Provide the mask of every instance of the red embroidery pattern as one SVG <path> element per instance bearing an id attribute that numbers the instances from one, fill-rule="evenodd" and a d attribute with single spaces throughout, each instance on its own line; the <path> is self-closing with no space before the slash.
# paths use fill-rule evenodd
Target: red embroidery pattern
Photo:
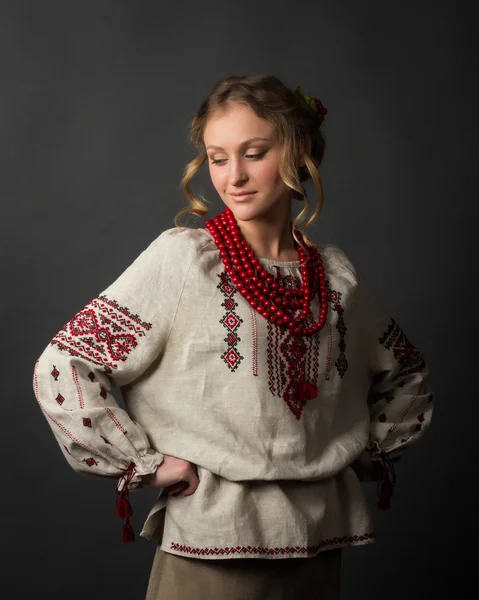
<path id="1" fill-rule="evenodd" d="M 287 384 L 287 380 L 285 376 L 286 368 L 286 363 L 281 354 L 277 350 L 280 344 L 281 332 L 280 328 L 275 326 L 267 326 L 267 354 L 268 376 L 268 383 L 271 394 L 283 397 L 281 392 Z"/>
<path id="2" fill-rule="evenodd" d="M 121 425 L 120 421 L 116 418 L 114 414 L 110 408 L 105 408 L 105 410 L 110 418 L 118 429 L 124 434 L 128 434 L 125 428 Z"/>
<path id="3" fill-rule="evenodd" d="M 227 336 L 223 339 L 227 344 L 227 348 L 221 357 L 231 371 L 234 372 L 238 367 L 244 358 L 239 352 L 237 347 L 241 339 L 236 332 L 244 321 L 234 312 L 238 305 L 234 298 L 237 291 L 226 272 L 223 272 L 218 275 L 220 281 L 217 287 L 222 293 L 225 298 L 221 305 L 226 311 L 220 322 L 224 326 L 227 331 Z"/>
<path id="4" fill-rule="evenodd" d="M 286 371 L 287 384 L 283 390 L 282 397 L 297 420 L 299 420 L 305 407 L 305 403 L 299 396 L 297 392 L 297 382 L 301 380 L 309 380 L 306 369 L 306 356 L 312 345 L 316 346 L 315 350 L 319 353 L 319 334 L 312 335 L 309 340 L 302 336 L 296 336 L 288 330 L 285 335 L 280 345 L 280 350 L 286 361 L 287 366 Z M 307 320 L 305 325 L 309 326 L 310 324 Z"/>
<path id="5" fill-rule="evenodd" d="M 60 374 L 55 365 L 53 365 L 53 369 L 51 373 L 51 374 L 55 381 L 58 381 L 58 378 L 59 374 Z"/>
<path id="6" fill-rule="evenodd" d="M 76 368 L 73 364 L 71 368 L 72 373 L 72 377 L 77 390 L 79 401 L 79 403 L 80 409 L 84 409 L 84 400 L 82 391 L 81 386 L 79 380 L 78 373 Z"/>
<path id="7" fill-rule="evenodd" d="M 359 545 L 374 540 L 376 536 L 374 532 L 361 535 L 337 537 L 323 540 L 319 544 L 311 546 L 305 547 L 298 546 L 281 548 L 277 547 L 273 548 L 249 546 L 246 547 L 242 546 L 219 548 L 218 547 L 210 548 L 206 547 L 202 548 L 196 548 L 173 542 L 170 543 L 170 549 L 190 555 L 202 556 L 207 555 L 211 556 L 240 554 L 238 555 L 286 555 L 290 556 L 299 555 L 314 555 L 322 549 L 347 545 Z"/>
<path id="8" fill-rule="evenodd" d="M 283 399 L 296 419 L 300 419 L 307 401 L 308 392 L 306 388 L 301 392 L 298 386 L 298 381 L 311 382 L 315 385 L 318 380 L 319 364 L 319 332 L 309 337 L 295 336 L 290 330 L 273 325 L 267 321 L 267 349 L 268 383 L 271 393 Z M 299 288 L 301 284 L 300 280 L 292 275 L 282 275 L 277 267 L 277 275 L 278 283 L 288 289 Z M 309 327 L 315 320 L 311 314 L 304 324 Z M 312 398 L 316 394 L 312 392 Z"/>
<path id="9" fill-rule="evenodd" d="M 389 432 L 393 432 L 397 427 L 404 419 L 407 414 L 410 410 L 418 396 L 423 393 L 423 387 L 422 384 L 418 391 L 413 397 L 410 401 L 407 406 L 404 410 L 400 418 L 390 427 Z M 417 417 L 420 424 L 425 420 L 423 412 Z"/>
<path id="10" fill-rule="evenodd" d="M 339 355 L 335 363 L 338 372 L 341 378 L 343 377 L 348 367 L 348 363 L 345 355 L 346 349 L 345 337 L 347 329 L 343 317 L 344 310 L 341 304 L 342 293 L 330 289 L 328 282 L 328 300 L 330 303 L 333 310 L 338 313 L 338 317 L 336 325 L 336 329 L 338 330 L 340 337 L 338 345 L 339 349 Z"/>
<path id="11" fill-rule="evenodd" d="M 256 311 L 250 307 L 250 311 L 252 320 L 252 336 L 253 340 L 252 347 L 252 366 L 253 376 L 258 376 L 258 328 L 257 319 L 256 315 L 257 315 Z"/>
<path id="12" fill-rule="evenodd" d="M 38 383 L 38 377 L 37 373 L 39 361 L 35 362 L 34 377 L 34 390 L 35 396 L 43 412 L 47 415 L 49 419 L 59 427 L 64 433 L 68 437 L 75 443 L 89 452 L 96 454 L 94 450 L 81 442 L 61 423 L 51 415 L 45 407 L 40 400 L 39 396 Z"/>
<path id="13" fill-rule="evenodd" d="M 83 425 L 87 427 L 92 427 L 92 423 L 90 418 L 83 418 Z"/>
<path id="14" fill-rule="evenodd" d="M 37 372 L 39 363 L 38 359 L 35 363 L 34 369 L 33 382 L 34 394 L 37 400 L 39 400 L 38 378 Z"/>
<path id="15" fill-rule="evenodd" d="M 395 320 L 391 318 L 387 331 L 382 334 L 378 341 L 387 349 L 392 351 L 394 357 L 402 367 L 397 376 L 401 376 L 420 371 L 425 367 L 425 362 L 423 356 L 412 344 Z"/>
<path id="16" fill-rule="evenodd" d="M 138 338 L 142 337 L 151 329 L 152 325 L 141 320 L 139 316 L 131 313 L 127 308 L 119 306 L 117 302 L 109 299 L 105 295 L 94 299 L 70 320 L 56 335 L 51 341 L 51 345 L 56 344 L 60 349 L 68 352 L 73 356 L 78 356 L 104 368 L 107 373 L 111 373 L 116 368 L 119 361 L 125 361 L 130 353 L 138 345 Z"/>
<path id="17" fill-rule="evenodd" d="M 328 343 L 326 363 L 325 374 L 325 380 L 329 380 L 330 376 L 331 365 L 332 343 L 332 329 L 330 321 L 328 320 L 326 324 L 328 329 Z"/>

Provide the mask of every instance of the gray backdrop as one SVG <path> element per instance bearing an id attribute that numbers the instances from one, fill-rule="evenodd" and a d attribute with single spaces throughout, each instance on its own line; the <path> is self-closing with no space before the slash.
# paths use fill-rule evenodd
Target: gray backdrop
<path id="1" fill-rule="evenodd" d="M 476 471 L 477 406 L 474 388 L 477 290 L 476 275 L 477 128 L 475 82 L 478 66 L 472 2 L 347 0 L 305 2 L 224 2 L 16 0 L 0 2 L 1 130 L 2 358 L 2 590 L 10 589 L 7 598 L 143 599 L 155 544 L 141 538 L 128 546 L 121 542 L 121 522 L 114 513 L 114 483 L 81 477 L 68 467 L 34 398 L 31 381 L 35 361 L 56 331 L 94 296 L 112 282 L 162 230 L 172 226 L 172 219 L 184 201 L 178 187 L 183 165 L 194 155 L 187 141 L 189 120 L 217 79 L 233 74 L 271 73 L 321 99 L 329 111 L 324 124 L 328 147 L 322 172 L 326 207 L 314 231 L 316 240 L 340 245 L 371 281 L 383 302 L 424 354 L 430 366 L 437 402 L 431 430 L 398 466 L 398 483 L 390 512 L 373 509 L 378 538 L 375 544 L 344 551 L 343 598 L 414 599 L 444 593 L 461 599 L 469 574 L 466 549 L 477 537 L 472 484 Z M 155 496 L 152 489 L 134 493 L 134 527 L 137 533 Z M 220 207 L 205 176 L 202 181 L 215 213 Z M 374 506 L 375 483 L 364 487 Z"/>

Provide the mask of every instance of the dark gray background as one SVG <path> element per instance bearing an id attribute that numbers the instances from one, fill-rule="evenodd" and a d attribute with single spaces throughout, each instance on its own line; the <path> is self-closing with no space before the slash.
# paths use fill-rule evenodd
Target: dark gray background
<path id="1" fill-rule="evenodd" d="M 1 126 L 2 362 L 2 590 L 14 585 L 7 598 L 143 599 L 155 544 L 140 538 L 130 546 L 121 543 L 121 523 L 114 512 L 114 486 L 110 483 L 79 476 L 68 467 L 35 400 L 31 382 L 35 360 L 59 328 L 90 299 L 112 282 L 163 229 L 168 228 L 184 200 L 178 186 L 183 166 L 194 155 L 187 141 L 189 121 L 217 79 L 233 74 L 271 73 L 321 99 L 329 111 L 325 123 L 327 151 L 321 172 L 325 191 L 325 209 L 314 230 L 316 240 L 340 245 L 371 282 L 385 305 L 423 352 L 431 369 L 437 404 L 430 431 L 398 466 L 398 484 L 390 512 L 373 509 L 378 537 L 376 544 L 344 551 L 343 598 L 416 599 L 440 594 L 461 598 L 470 575 L 466 550 L 478 539 L 473 486 L 476 469 L 477 269 L 477 96 L 474 89 L 478 66 L 473 2 L 399 2 L 351 0 L 304 2 L 43 1 L 0 2 Z M 134 528 L 138 531 L 155 496 L 151 489 L 134 494 Z M 202 180 L 215 212 L 219 207 L 205 176 Z M 365 489 L 373 505 L 374 483 Z"/>

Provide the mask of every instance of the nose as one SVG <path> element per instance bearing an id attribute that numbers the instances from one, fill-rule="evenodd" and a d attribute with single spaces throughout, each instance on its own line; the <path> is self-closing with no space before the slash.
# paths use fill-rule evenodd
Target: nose
<path id="1" fill-rule="evenodd" d="M 229 181 L 231 186 L 237 186 L 243 184 L 248 178 L 245 165 L 242 160 L 236 158 L 232 158 L 229 162 L 229 171 L 228 175 Z"/>

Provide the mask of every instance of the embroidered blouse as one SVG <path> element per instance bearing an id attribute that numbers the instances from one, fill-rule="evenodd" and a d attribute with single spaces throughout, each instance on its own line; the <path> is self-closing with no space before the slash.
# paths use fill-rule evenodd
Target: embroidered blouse
<path id="1" fill-rule="evenodd" d="M 113 283 L 71 318 L 51 340 L 34 366 L 34 393 L 68 463 L 81 474 L 118 478 L 118 515 L 126 518 L 124 541 L 132 539 L 128 492 L 141 486 L 142 476 L 156 471 L 166 453 L 196 464 L 200 483 L 195 493 L 187 497 L 169 495 L 161 489 L 140 534 L 159 541 L 164 552 L 206 559 L 253 557 L 260 558 L 309 557 L 329 548 L 364 544 L 374 540 L 373 526 L 357 474 L 350 465 L 366 450 L 384 466 L 384 487 L 390 484 L 388 465 L 424 434 L 431 420 L 432 400 L 425 361 L 394 319 L 384 313 L 369 287 L 342 250 L 331 244 L 319 245 L 328 287 L 328 313 L 325 326 L 311 337 L 295 337 L 289 330 L 273 325 L 249 306 L 227 275 L 215 244 L 207 229 L 171 229 L 162 232 Z M 287 289 L 301 284 L 299 261 L 281 262 L 259 260 L 269 273 L 279 276 Z M 297 378 L 316 383 L 318 396 L 307 399 L 298 394 Z M 110 390 L 120 387 L 126 409 L 120 408 Z M 313 317 L 318 315 L 319 305 L 312 303 Z"/>

